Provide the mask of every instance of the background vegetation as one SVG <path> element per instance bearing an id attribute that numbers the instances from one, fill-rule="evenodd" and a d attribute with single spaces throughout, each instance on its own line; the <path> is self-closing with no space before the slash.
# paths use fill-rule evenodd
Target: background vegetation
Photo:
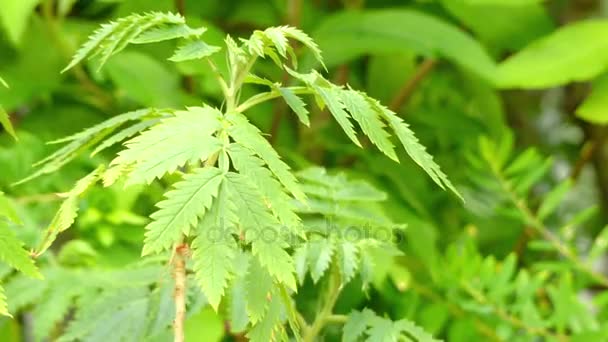
<path id="1" fill-rule="evenodd" d="M 15 233 L 29 250 L 39 246 L 56 212 L 75 182 L 111 158 L 111 153 L 86 154 L 58 169 L 48 168 L 43 176 L 19 185 L 14 184 L 36 171 L 31 165 L 53 152 L 57 146 L 45 144 L 122 113 L 143 107 L 180 108 L 206 103 L 220 108 L 224 97 L 212 71 L 203 62 L 167 62 L 175 47 L 175 42 L 133 46 L 109 59 L 103 69 L 83 63 L 61 74 L 79 45 L 102 23 L 137 12 L 181 12 L 193 27 L 206 26 L 205 41 L 222 47 L 225 34 L 247 38 L 253 30 L 280 25 L 295 26 L 310 34 L 322 51 L 329 81 L 366 91 L 405 119 L 462 196 L 442 190 L 402 151 L 397 164 L 362 139 L 363 149 L 353 145 L 327 112 L 309 104 L 311 126 L 302 125 L 284 102 L 267 102 L 251 109 L 247 115 L 295 170 L 317 165 L 368 183 L 387 195 L 371 191 L 359 214 L 376 215 L 406 227 L 395 238 L 399 252 L 380 248 L 361 258 L 361 271 L 340 293 L 328 323 L 320 333 L 320 340 L 348 340 L 341 327 L 352 310 L 372 309 L 379 315 L 364 335 L 379 342 L 395 340 L 401 327 L 379 317 L 413 322 L 438 339 L 449 341 L 608 341 L 608 270 L 606 264 L 608 200 L 608 108 L 608 3 L 601 0 L 334 0 L 175 0 L 8 0 L 0 2 L 0 75 L 9 87 L 0 87 L 0 102 L 16 129 L 0 133 L 0 225 L 0 244 Z M 136 340 L 132 326 L 139 322 L 160 341 L 171 339 L 164 292 L 172 288 L 170 267 L 141 257 L 145 225 L 174 178 L 148 186 L 92 188 L 83 196 L 73 196 L 80 213 L 71 230 L 61 235 L 49 251 L 35 260 L 41 273 L 32 266 L 19 267 L 20 273 L 0 262 L 0 278 L 12 317 L 0 318 L 0 341 L 87 340 Z M 216 313 L 193 286 L 186 325 L 186 341 L 245 340 L 246 308 L 225 308 Z M 304 319 L 313 322 L 323 308 L 331 279 L 313 266 L 294 299 Z M 274 80 L 288 80 L 288 74 L 267 60 L 255 65 L 255 73 Z M 69 337 L 70 323 L 80 306 L 90 309 L 77 318 L 91 335 Z M 311 53 L 296 47 L 302 69 L 317 66 Z M 14 250 L 0 249 L 0 260 L 7 261 Z M 159 312 L 139 310 L 156 300 Z M 243 94 L 255 94 L 253 87 L 244 89 Z"/>

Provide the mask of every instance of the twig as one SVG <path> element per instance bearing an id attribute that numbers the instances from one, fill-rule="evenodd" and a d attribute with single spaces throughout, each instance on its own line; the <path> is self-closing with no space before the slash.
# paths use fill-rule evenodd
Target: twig
<path id="1" fill-rule="evenodd" d="M 186 277 L 185 256 L 188 250 L 188 245 L 182 242 L 176 245 L 174 252 L 173 265 L 175 285 L 174 291 L 175 309 L 175 318 L 173 327 L 174 329 L 174 342 L 184 342 L 184 325 L 186 313 L 186 296 L 187 282 Z"/>
<path id="2" fill-rule="evenodd" d="M 307 329 L 303 339 L 304 342 L 313 342 L 325 326 L 326 324 L 330 322 L 332 317 L 336 317 L 332 313 L 335 305 L 342 289 L 341 279 L 338 270 L 334 267 L 332 270 L 330 277 L 329 290 L 326 300 L 321 310 L 316 316 L 312 325 Z"/>
<path id="3" fill-rule="evenodd" d="M 433 59 L 427 59 L 421 63 L 413 76 L 406 81 L 406 82 L 392 100 L 389 107 L 392 111 L 397 112 L 410 98 L 419 84 L 434 68 L 437 64 L 437 61 Z"/>
<path id="4" fill-rule="evenodd" d="M 579 157 L 574 166 L 570 178 L 575 181 L 577 180 L 581 173 L 584 167 L 593 157 L 598 145 L 595 140 L 591 140 L 584 143 L 582 147 L 580 152 Z"/>

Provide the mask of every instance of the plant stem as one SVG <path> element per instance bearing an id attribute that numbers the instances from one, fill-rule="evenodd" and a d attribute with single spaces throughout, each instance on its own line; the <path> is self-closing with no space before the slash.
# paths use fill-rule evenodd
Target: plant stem
<path id="1" fill-rule="evenodd" d="M 174 342 L 184 342 L 184 325 L 186 313 L 186 298 L 187 282 L 186 275 L 185 256 L 188 250 L 188 245 L 180 241 L 176 246 L 174 250 L 174 257 L 173 264 L 175 285 L 174 292 L 175 307 L 174 334 Z"/>
<path id="2" fill-rule="evenodd" d="M 608 277 L 600 273 L 593 270 L 589 265 L 585 263 L 567 246 L 553 233 L 552 233 L 530 208 L 524 199 L 520 199 L 512 188 L 511 184 L 504 178 L 498 166 L 495 163 L 489 162 L 493 173 L 503 189 L 508 195 L 511 202 L 520 212 L 530 226 L 540 233 L 542 237 L 546 240 L 564 257 L 568 260 L 581 271 L 588 274 L 593 280 L 605 287 L 608 287 Z"/>
<path id="3" fill-rule="evenodd" d="M 427 59 L 421 63 L 413 76 L 409 78 L 392 100 L 389 107 L 393 112 L 398 112 L 401 107 L 408 101 L 421 81 L 433 70 L 437 63 L 437 61 L 433 59 Z"/>
<path id="4" fill-rule="evenodd" d="M 256 105 L 281 96 L 279 91 L 274 90 L 272 91 L 258 94 L 251 97 L 238 106 L 234 109 L 238 112 L 243 112 Z M 311 94 L 314 92 L 304 87 L 287 87 L 295 94 Z"/>
<path id="5" fill-rule="evenodd" d="M 316 317 L 312 325 L 305 332 L 303 340 L 305 342 L 314 342 L 319 334 L 327 323 L 334 322 L 336 321 L 332 319 L 340 317 L 332 314 L 335 305 L 342 289 L 340 275 L 337 268 L 333 267 L 330 277 L 329 290 L 327 294 L 327 298 L 322 308 Z"/>

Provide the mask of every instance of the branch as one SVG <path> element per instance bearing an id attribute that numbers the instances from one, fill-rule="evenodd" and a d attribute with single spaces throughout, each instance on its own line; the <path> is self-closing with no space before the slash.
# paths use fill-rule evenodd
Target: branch
<path id="1" fill-rule="evenodd" d="M 398 112 L 401 107 L 408 101 L 421 81 L 432 71 L 437 64 L 437 61 L 433 59 L 427 59 L 421 63 L 413 76 L 409 78 L 392 100 L 389 107 L 393 112 Z"/>
<path id="2" fill-rule="evenodd" d="M 175 283 L 174 294 L 175 306 L 174 335 L 174 342 L 184 342 L 184 325 L 186 313 L 186 297 L 187 285 L 186 274 L 185 257 L 189 249 L 187 243 L 180 243 L 176 245 L 174 252 L 173 265 Z"/>
<path id="3" fill-rule="evenodd" d="M 303 339 L 304 342 L 313 342 L 327 323 L 332 322 L 331 319 L 337 317 L 331 314 L 342 289 L 341 279 L 336 267 L 334 267 L 330 276 L 330 282 L 329 286 L 330 288 L 324 305 L 320 311 L 316 316 L 315 320 L 312 325 L 307 329 Z"/>

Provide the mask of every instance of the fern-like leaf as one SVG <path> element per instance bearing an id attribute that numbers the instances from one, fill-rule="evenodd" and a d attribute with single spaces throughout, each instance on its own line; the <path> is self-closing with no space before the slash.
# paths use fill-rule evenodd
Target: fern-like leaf
<path id="1" fill-rule="evenodd" d="M 143 255 L 160 252 L 169 249 L 178 242 L 179 238 L 182 234 L 189 235 L 191 227 L 196 226 L 199 220 L 211 206 L 213 198 L 217 196 L 218 190 L 224 174 L 217 168 L 208 167 L 199 169 L 190 174 L 186 174 L 183 180 L 174 185 L 174 189 L 166 193 L 166 200 L 160 202 L 156 206 L 161 209 L 151 215 L 153 220 L 146 228 Z"/>
<path id="2" fill-rule="evenodd" d="M 167 173 L 171 173 L 188 162 L 194 164 L 205 160 L 221 148 L 221 142 L 213 135 L 221 126 L 221 113 L 212 107 L 191 107 L 186 111 L 175 112 L 175 116 L 164 119 L 157 125 L 144 132 L 138 136 L 126 142 L 127 149 L 120 152 L 117 157 L 112 161 L 111 165 L 130 165 L 126 185 L 144 183 L 149 183 Z"/>
<path id="3" fill-rule="evenodd" d="M 7 305 L 5 292 L 3 286 L 2 288 L 2 284 L 0 284 L 0 316 L 4 316 L 13 317 L 9 314 L 8 310 L 8 306 Z"/>
<path id="4" fill-rule="evenodd" d="M 178 47 L 174 54 L 168 59 L 174 62 L 180 62 L 204 58 L 212 55 L 220 50 L 220 48 L 216 46 L 209 45 L 203 41 L 197 40 L 192 41 L 187 41 Z"/>
<path id="5" fill-rule="evenodd" d="M 181 30 L 181 34 L 174 38 L 200 34 L 201 33 L 191 29 L 184 29 L 185 19 L 180 15 L 169 13 L 152 12 L 142 15 L 136 14 L 118 19 L 117 21 L 104 24 L 88 38 L 87 42 L 77 51 L 68 65 L 62 72 L 69 70 L 77 64 L 86 59 L 95 58 L 99 59 L 99 69 L 103 66 L 109 57 L 125 48 L 129 43 L 146 41 L 156 41 L 148 36 L 147 39 L 137 39 L 149 31 L 160 27 L 173 26 L 178 26 Z M 158 40 L 164 40 L 162 35 L 155 38 Z M 155 29 L 153 32 L 159 33 Z"/>
<path id="6" fill-rule="evenodd" d="M 267 140 L 263 138 L 258 128 L 253 125 L 242 114 L 234 113 L 226 115 L 226 120 L 232 124 L 228 131 L 229 135 L 238 143 L 253 151 L 267 164 L 269 168 L 286 189 L 297 199 L 304 202 L 306 198 L 299 186 L 295 177 L 291 172 L 289 166 L 283 162 L 278 154 Z"/>
<path id="7" fill-rule="evenodd" d="M 46 230 L 45 235 L 40 245 L 37 249 L 35 254 L 40 255 L 46 251 L 52 244 L 60 233 L 70 228 L 75 221 L 79 208 L 78 201 L 80 196 L 85 192 L 99 180 L 105 167 L 101 166 L 92 172 L 78 181 L 75 186 L 71 191 L 64 195 L 66 198 L 62 204 Z"/>
<path id="8" fill-rule="evenodd" d="M 270 170 L 266 168 L 263 160 L 253 154 L 254 152 L 238 144 L 230 144 L 227 150 L 232 160 L 235 169 L 240 173 L 250 178 L 261 192 L 264 197 L 265 202 L 282 224 L 297 233 L 301 224 L 299 217 L 295 213 L 295 207 L 279 181 L 275 178 Z"/>
<path id="9" fill-rule="evenodd" d="M 4 262 L 13 268 L 17 269 L 25 274 L 35 278 L 42 278 L 42 276 L 35 265 L 29 254 L 23 247 L 23 243 L 18 239 L 14 233 L 8 226 L 6 222 L 0 220 L 0 261 Z"/>
<path id="10" fill-rule="evenodd" d="M 242 175 L 230 172 L 226 175 L 226 179 L 230 195 L 238 209 L 239 215 L 239 220 L 244 231 L 246 240 L 252 244 L 252 253 L 257 257 L 260 262 L 277 281 L 286 285 L 295 290 L 296 286 L 294 275 L 295 270 L 289 255 L 285 250 L 285 242 L 280 229 L 279 221 L 269 212 L 268 208 L 263 205 L 263 198 L 261 194 L 248 178 Z"/>

